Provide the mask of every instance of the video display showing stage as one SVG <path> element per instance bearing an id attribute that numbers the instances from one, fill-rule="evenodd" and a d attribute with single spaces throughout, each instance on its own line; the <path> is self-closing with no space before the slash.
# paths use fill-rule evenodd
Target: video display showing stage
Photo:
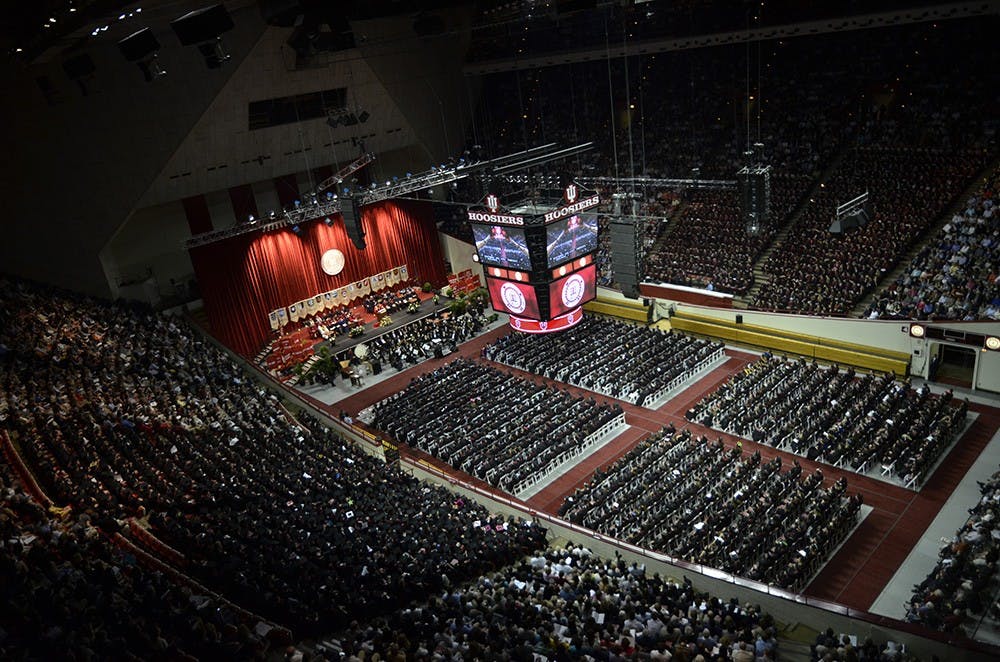
<path id="1" fill-rule="evenodd" d="M 546 226 L 546 242 L 547 266 L 551 268 L 596 250 L 598 239 L 598 221 L 596 213 L 581 214 L 573 215 L 565 219 L 554 222 Z"/>
<path id="2" fill-rule="evenodd" d="M 487 284 L 490 294 L 492 304 L 494 308 L 513 315 L 537 318 L 540 314 L 538 301 L 534 286 L 526 283 L 519 283 L 495 278 L 487 277 Z"/>
<path id="3" fill-rule="evenodd" d="M 550 315 L 554 317 L 564 314 L 576 309 L 584 303 L 595 299 L 597 294 L 596 275 L 596 266 L 591 264 L 551 283 L 549 287 Z"/>
<path id="4" fill-rule="evenodd" d="M 519 228 L 497 225 L 471 224 L 476 248 L 481 263 L 485 265 L 517 269 L 531 271 L 531 262 L 524 230 Z"/>

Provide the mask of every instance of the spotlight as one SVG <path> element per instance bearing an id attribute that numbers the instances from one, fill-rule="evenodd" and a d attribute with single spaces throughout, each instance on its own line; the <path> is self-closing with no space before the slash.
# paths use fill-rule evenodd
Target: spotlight
<path id="1" fill-rule="evenodd" d="M 269 210 L 269 218 L 273 220 L 274 219 L 276 218 L 276 212 L 273 210 Z"/>
<path id="2" fill-rule="evenodd" d="M 294 234 L 298 235 L 301 233 L 301 229 L 299 225 L 295 224 L 296 225 L 293 225 L 291 229 Z"/>
<path id="3" fill-rule="evenodd" d="M 984 345 L 985 349 L 992 351 L 1000 351 L 1000 337 L 994 336 L 989 336 L 985 338 Z"/>
<path id="4" fill-rule="evenodd" d="M 257 223 L 256 222 L 256 219 L 254 215 L 252 214 L 251 213 L 248 217 L 248 223 L 253 224 Z"/>
<path id="5" fill-rule="evenodd" d="M 331 200 L 335 198 L 334 194 L 330 191 L 328 191 L 327 190 L 326 195 L 327 200 Z"/>
<path id="6" fill-rule="evenodd" d="M 147 82 L 151 82 L 166 75 L 166 71 L 161 67 L 158 61 L 158 52 L 160 45 L 150 29 L 146 28 L 134 33 L 118 42 L 119 49 L 124 57 L 128 60 L 136 63 Z"/>
<path id="7" fill-rule="evenodd" d="M 301 204 L 300 200 L 296 199 L 295 201 L 294 199 L 294 206 L 297 210 L 299 208 Z"/>
<path id="8" fill-rule="evenodd" d="M 909 328 L 909 336 L 916 338 L 924 338 L 926 334 L 926 327 L 920 324 L 912 324 Z"/>
<path id="9" fill-rule="evenodd" d="M 327 217 L 324 218 L 324 223 L 328 226 L 332 226 L 333 224 L 333 222 L 331 218 L 327 216 Z"/>

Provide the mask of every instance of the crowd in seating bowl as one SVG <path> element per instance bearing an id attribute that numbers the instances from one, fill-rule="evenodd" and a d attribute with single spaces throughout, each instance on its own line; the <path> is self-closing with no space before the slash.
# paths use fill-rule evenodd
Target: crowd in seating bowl
<path id="1" fill-rule="evenodd" d="M 997 206 L 996 196 L 1000 182 L 1000 172 L 995 170 L 975 194 L 967 199 L 963 210 L 954 214 L 929 243 L 924 245 L 894 282 L 883 289 L 868 308 L 864 316 L 869 319 L 1000 320 L 1000 210 Z"/>
<path id="2" fill-rule="evenodd" d="M 428 486 L 354 448 L 317 422 L 299 425 L 281 407 L 278 398 L 250 380 L 227 355 L 202 339 L 184 322 L 129 305 L 106 303 L 3 279 L 0 284 L 0 423 L 15 440 L 42 487 L 55 503 L 93 514 L 91 520 L 105 532 L 117 531 L 126 516 L 147 517 L 154 535 L 187 558 L 191 576 L 241 606 L 305 636 L 357 617 L 369 617 L 438 589 L 446 580 L 457 581 L 503 565 L 545 539 L 540 527 L 496 517 L 440 487 Z"/>
<path id="3" fill-rule="evenodd" d="M 585 448 L 590 435 L 599 431 L 621 415 L 621 408 L 597 403 L 593 398 L 575 397 L 567 391 L 538 383 L 475 361 L 458 359 L 413 379 L 406 388 L 375 405 L 372 425 L 398 441 L 423 450 L 456 468 L 512 493 L 546 469 L 555 458 Z"/>
<path id="4" fill-rule="evenodd" d="M 847 315 L 853 306 L 871 291 L 948 203 L 984 164 L 986 154 L 981 150 L 955 152 L 950 150 L 905 146 L 857 145 L 843 160 L 838 168 L 816 193 L 784 240 L 775 247 L 763 266 L 770 279 L 756 294 L 752 302 L 754 308 L 809 314 Z M 836 206 L 867 192 L 874 205 L 873 217 L 865 225 L 838 234 L 829 230 Z"/>
<path id="5" fill-rule="evenodd" d="M 696 590 L 688 583 L 648 572 L 642 565 L 600 558 L 584 547 L 572 544 L 538 551 L 520 561 L 462 585 L 449 587 L 430 598 L 427 604 L 403 609 L 368 623 L 359 622 L 337 634 L 330 648 L 352 659 L 371 659 L 376 654 L 390 660 L 472 659 L 495 660 L 588 660 L 614 662 L 633 659 L 656 660 L 722 660 L 767 662 L 779 658 L 775 622 L 757 605 L 734 598 L 727 600 Z"/>
<path id="6" fill-rule="evenodd" d="M 0 658 L 14 662 L 22 660 L 90 660 L 265 659 L 269 643 L 252 630 L 227 603 L 177 584 L 164 574 L 144 567 L 132 554 L 115 546 L 96 526 L 90 511 L 49 513 L 23 491 L 5 462 L 0 461 L 0 575 L 3 579 L 0 606 Z"/>
<path id="7" fill-rule="evenodd" d="M 712 441 L 669 426 L 642 441 L 605 471 L 597 471 L 590 481 L 565 501 L 559 512 L 568 519 L 597 532 L 688 561 L 788 589 L 801 590 L 855 526 L 861 506 L 860 494 L 847 495 L 844 477 L 824 488 L 821 470 L 802 478 L 802 468 L 797 462 L 783 473 L 781 457 L 763 463 L 759 451 L 745 457 L 739 448 L 727 449 L 720 440 Z"/>
<path id="8" fill-rule="evenodd" d="M 762 443 L 784 448 L 799 455 L 861 472 L 876 471 L 892 476 L 906 486 L 920 486 L 939 458 L 965 426 L 968 401 L 963 401 L 954 407 L 951 390 L 935 396 L 926 384 L 913 389 L 908 379 L 897 379 L 891 374 L 856 373 L 854 368 L 822 367 L 814 361 L 781 359 L 766 353 L 757 361 L 752 363 L 690 409 L 686 418 Z"/>
<path id="9" fill-rule="evenodd" d="M 980 499 L 969 511 L 969 518 L 940 549 L 938 563 L 923 581 L 915 586 L 906 617 L 907 621 L 921 624 L 934 629 L 970 635 L 974 622 L 986 615 L 996 619 L 1000 618 L 1000 602 L 996 601 L 995 581 L 997 574 L 997 563 L 1000 558 L 1000 470 L 980 484 Z"/>
<path id="10" fill-rule="evenodd" d="M 482 350 L 485 358 L 643 406 L 649 404 L 676 381 L 692 374 L 719 354 L 724 346 L 720 343 L 605 318 L 587 316 L 573 328 L 558 334 L 534 336 L 527 334 L 509 333 Z"/>

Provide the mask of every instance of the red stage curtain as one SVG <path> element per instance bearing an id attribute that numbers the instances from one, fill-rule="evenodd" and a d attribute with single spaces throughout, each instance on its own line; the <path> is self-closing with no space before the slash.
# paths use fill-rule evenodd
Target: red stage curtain
<path id="1" fill-rule="evenodd" d="M 266 233 L 256 232 L 191 249 L 190 253 L 213 333 L 234 350 L 246 356 L 256 355 L 271 333 L 268 315 L 272 310 L 404 264 L 408 265 L 411 283 L 419 284 L 428 281 L 438 287 L 446 282 L 443 257 L 430 203 L 421 201 L 387 201 L 364 208 L 362 219 L 366 233 L 366 250 L 358 251 L 349 239 L 339 215 L 331 227 L 319 220 L 301 224 L 301 235 L 296 235 L 288 228 Z M 338 276 L 329 276 L 320 269 L 321 254 L 333 247 L 343 251 L 346 266 Z"/>
<path id="2" fill-rule="evenodd" d="M 247 222 L 250 215 L 256 218 L 260 218 L 258 211 L 254 194 L 252 188 L 249 184 L 245 184 L 229 188 L 229 194 L 235 217 L 237 224 Z"/>
<path id="3" fill-rule="evenodd" d="M 300 194 L 296 174 L 290 174 L 274 178 L 273 182 L 277 193 L 280 205 L 284 208 L 288 208 L 293 206 L 295 200 L 300 199 Z"/>
<path id="4" fill-rule="evenodd" d="M 192 236 L 212 231 L 211 215 L 204 195 L 199 195 L 194 196 L 182 199 L 182 203 Z"/>

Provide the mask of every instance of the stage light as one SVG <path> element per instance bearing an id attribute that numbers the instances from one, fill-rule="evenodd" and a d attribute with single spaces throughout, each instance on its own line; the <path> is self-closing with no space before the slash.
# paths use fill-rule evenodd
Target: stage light
<path id="1" fill-rule="evenodd" d="M 916 338 L 924 338 L 926 334 L 926 327 L 922 325 L 918 324 L 912 324 L 909 328 L 909 336 Z"/>
<path id="2" fill-rule="evenodd" d="M 252 214 L 251 213 L 248 217 L 248 223 L 253 224 L 257 223 L 256 222 L 255 216 Z"/>
<path id="3" fill-rule="evenodd" d="M 274 219 L 276 218 L 276 212 L 273 210 L 269 210 L 269 218 L 273 220 Z"/>
<path id="4" fill-rule="evenodd" d="M 297 224 L 293 225 L 291 229 L 294 234 L 298 235 L 301 233 L 301 229 L 299 225 Z"/>
<path id="5" fill-rule="evenodd" d="M 336 198 L 335 197 L 333 193 L 327 190 L 326 195 L 327 200 L 331 200 Z"/>
<path id="6" fill-rule="evenodd" d="M 985 349 L 992 351 L 1000 351 L 1000 337 L 994 336 L 987 336 L 984 342 Z"/>
<path id="7" fill-rule="evenodd" d="M 297 210 L 301 205 L 301 204 L 300 200 L 296 199 L 293 204 L 294 204 L 294 206 Z"/>
<path id="8" fill-rule="evenodd" d="M 325 217 L 324 219 L 324 223 L 328 226 L 332 226 L 333 224 L 333 222 L 331 218 L 329 217 Z"/>
<path id="9" fill-rule="evenodd" d="M 478 254 L 474 253 L 472 256 L 472 261 L 477 263 L 480 261 L 479 258 Z"/>

